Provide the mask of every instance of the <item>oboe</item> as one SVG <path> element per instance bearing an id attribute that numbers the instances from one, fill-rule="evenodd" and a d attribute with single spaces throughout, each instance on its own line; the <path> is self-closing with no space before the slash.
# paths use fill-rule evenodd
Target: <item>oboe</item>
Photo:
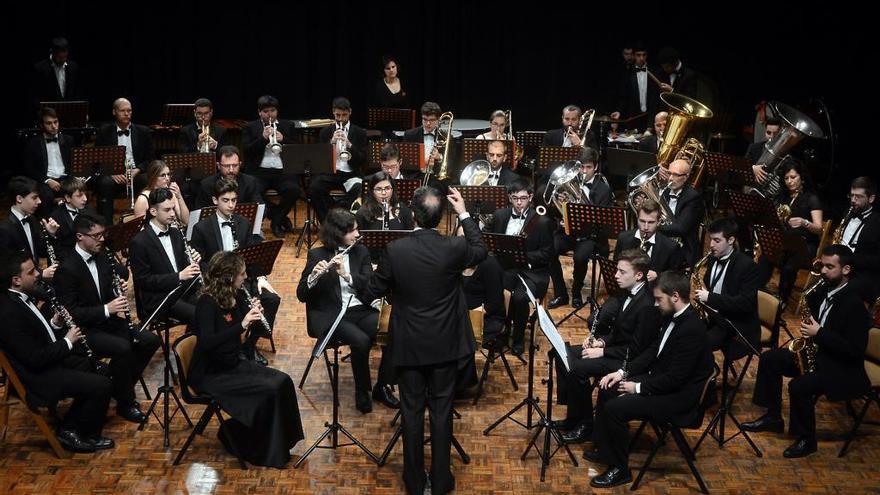
<path id="1" fill-rule="evenodd" d="M 330 271 L 335 263 L 331 261 L 326 265 L 324 269 L 316 273 L 312 273 L 308 276 L 307 283 L 309 289 L 313 288 L 321 277 Z M 337 255 L 343 256 L 357 244 L 363 237 L 357 237 L 353 243 Z"/>
<path id="2" fill-rule="evenodd" d="M 49 304 L 52 310 L 60 316 L 64 322 L 65 326 L 70 329 L 76 326 L 72 316 L 67 309 L 63 306 L 58 298 L 52 285 L 44 282 L 42 285 L 49 297 Z M 106 365 L 97 359 L 94 354 L 87 341 L 85 334 L 82 332 L 80 341 L 89 359 L 98 373 L 105 374 L 106 369 Z"/>
<path id="3" fill-rule="evenodd" d="M 272 337 L 272 329 L 269 323 L 264 314 L 260 311 L 260 321 L 266 332 L 267 337 Z M 245 296 L 247 300 L 249 308 L 253 309 L 252 297 L 250 293 L 244 285 L 240 288 Z"/>
<path id="4" fill-rule="evenodd" d="M 126 283 L 116 271 L 116 265 L 123 266 L 118 261 L 114 253 L 109 249 L 105 247 L 105 251 L 111 270 L 113 292 L 116 297 L 125 296 L 127 292 L 126 287 Z M 139 338 L 140 330 L 133 322 L 130 309 L 129 307 L 124 311 L 124 315 L 132 343 L 139 343 Z"/>

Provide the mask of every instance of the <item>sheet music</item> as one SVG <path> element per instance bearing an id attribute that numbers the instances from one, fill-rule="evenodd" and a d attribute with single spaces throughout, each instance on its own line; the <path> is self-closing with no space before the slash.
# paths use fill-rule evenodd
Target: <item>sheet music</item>
<path id="1" fill-rule="evenodd" d="M 525 288 L 529 298 L 535 306 L 538 313 L 538 321 L 542 331 L 550 342 L 560 359 L 563 363 L 567 371 L 570 371 L 570 366 L 568 362 L 568 357 L 567 348 L 552 319 L 543 307 L 534 296 L 526 283 L 520 275 L 519 277 Z"/>
<path id="2" fill-rule="evenodd" d="M 254 222 L 252 234 L 257 235 L 262 235 L 262 224 L 264 216 L 265 210 L 265 204 L 260 203 L 257 207 L 257 211 Z"/>
<path id="3" fill-rule="evenodd" d="M 316 346 L 313 350 L 313 357 L 319 357 L 322 353 L 335 333 L 335 331 L 345 314 L 353 297 L 351 294 L 342 307 L 334 322 L 322 341 L 321 341 L 319 346 Z"/>
<path id="4" fill-rule="evenodd" d="M 265 212 L 265 204 L 258 204 L 252 234 L 257 235 L 262 235 L 262 223 Z M 186 234 L 188 240 L 191 240 L 193 229 L 195 225 L 201 219 L 201 209 L 199 209 L 190 211 Z"/>
<path id="5" fill-rule="evenodd" d="M 193 229 L 196 223 L 199 221 L 201 213 L 201 209 L 197 209 L 199 210 L 190 211 L 187 227 L 186 235 L 188 240 L 191 240 Z"/>

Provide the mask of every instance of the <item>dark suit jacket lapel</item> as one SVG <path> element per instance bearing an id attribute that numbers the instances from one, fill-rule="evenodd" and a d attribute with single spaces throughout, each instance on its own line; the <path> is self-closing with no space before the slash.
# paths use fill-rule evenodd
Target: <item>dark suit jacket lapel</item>
<path id="1" fill-rule="evenodd" d="M 6 290 L 8 297 L 12 298 L 25 312 L 28 318 L 32 321 L 32 325 L 26 325 L 26 328 L 36 329 L 42 342 L 46 344 L 50 344 L 51 340 L 46 333 L 44 324 L 33 312 L 27 304 L 16 294 Z"/>
<path id="2" fill-rule="evenodd" d="M 177 268 L 172 266 L 171 260 L 167 256 L 165 249 L 151 225 L 148 224 L 144 230 L 148 230 L 147 235 L 151 242 L 154 246 L 154 249 L 157 249 L 160 257 L 164 262 L 166 264 L 166 268 L 170 268 L 172 272 L 178 272 Z M 177 256 L 176 249 L 172 249 L 175 253 L 175 259 Z M 175 245 L 172 241 L 172 247 Z"/>

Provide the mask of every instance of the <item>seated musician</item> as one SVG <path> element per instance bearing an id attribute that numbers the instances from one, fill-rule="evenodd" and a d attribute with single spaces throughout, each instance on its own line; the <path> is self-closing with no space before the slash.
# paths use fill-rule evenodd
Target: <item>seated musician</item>
<path id="1" fill-rule="evenodd" d="M 864 302 L 872 305 L 880 293 L 880 215 L 874 214 L 873 205 L 876 195 L 876 185 L 871 178 L 864 176 L 852 180 L 849 198 L 851 209 L 849 217 L 842 220 L 843 224 L 838 228 L 842 233 L 840 242 L 854 251 L 854 266 L 857 276 L 852 276 L 850 282 L 856 287 Z"/>
<path id="2" fill-rule="evenodd" d="M 62 183 L 70 173 L 72 162 L 72 150 L 74 146 L 74 138 L 61 132 L 57 113 L 52 107 L 44 107 L 39 111 L 40 127 L 41 132 L 27 140 L 24 150 L 22 173 L 38 182 L 42 204 L 40 211 L 42 217 L 47 216 L 53 209 L 56 196 L 60 196 L 62 192 Z"/>
<path id="3" fill-rule="evenodd" d="M 495 186 L 500 185 L 505 186 L 511 183 L 519 177 L 509 166 L 503 165 L 508 162 L 508 157 L 506 143 L 502 141 L 495 140 L 490 142 L 487 147 L 486 158 L 490 165 L 489 175 L 485 185 Z"/>
<path id="4" fill-rule="evenodd" d="M 178 150 L 183 153 L 216 153 L 219 149 L 228 144 L 226 128 L 213 122 L 213 105 L 210 99 L 204 98 L 198 98 L 194 104 L 194 115 L 195 121 L 181 128 Z"/>
<path id="5" fill-rule="evenodd" d="M 688 183 L 692 169 L 691 164 L 686 160 L 681 159 L 672 161 L 668 167 L 669 177 L 669 186 L 662 191 L 661 198 L 668 207 L 672 215 L 667 224 L 661 224 L 658 230 L 667 236 L 681 239 L 685 257 L 688 265 L 693 266 L 702 256 L 702 244 L 698 234 L 699 226 L 704 216 L 705 208 L 701 194 Z"/>
<path id="6" fill-rule="evenodd" d="M 273 140 L 279 145 L 293 142 L 294 125 L 291 121 L 278 119 L 280 105 L 278 99 L 267 94 L 257 99 L 258 119 L 247 123 L 242 132 L 242 143 L 247 171 L 259 180 L 261 195 L 269 188 L 275 189 L 280 197 L 279 204 L 271 210 L 270 216 L 272 234 L 281 239 L 286 232 L 292 231 L 294 227 L 287 216 L 300 195 L 299 181 L 297 176 L 284 172 L 280 154 L 270 145 Z M 239 180 L 242 191 L 241 202 L 251 202 L 249 197 L 245 197 L 245 184 Z"/>
<path id="7" fill-rule="evenodd" d="M 619 293 L 610 296 L 602 306 L 593 324 L 591 333 L 580 346 L 568 346 L 568 360 L 570 371 L 566 371 L 560 360 L 556 361 L 559 402 L 568 406 L 566 418 L 563 423 L 562 437 L 566 442 L 581 443 L 590 438 L 593 430 L 592 377 L 601 377 L 620 369 L 624 358 L 631 360 L 638 356 L 659 337 L 657 330 L 660 323 L 660 314 L 654 306 L 653 295 L 646 278 L 650 263 L 646 254 L 638 249 L 630 249 L 621 253 L 617 260 L 615 279 L 620 288 Z"/>
<path id="8" fill-rule="evenodd" d="M 582 114 L 581 108 L 575 105 L 568 105 L 562 109 L 562 128 L 547 131 L 542 142 L 542 146 L 564 147 L 575 147 L 579 146 L 597 149 L 597 142 L 596 137 L 592 130 L 588 131 L 583 141 L 584 136 L 579 136 L 579 127 Z"/>
<path id="9" fill-rule="evenodd" d="M 596 450 L 585 450 L 584 456 L 589 462 L 607 465 L 607 469 L 591 480 L 590 485 L 595 488 L 606 488 L 630 482 L 632 478 L 628 464 L 629 450 L 629 421 L 639 419 L 662 421 L 691 411 L 697 406 L 707 379 L 713 374 L 714 361 L 707 343 L 705 325 L 689 304 L 690 286 L 687 276 L 679 272 L 663 272 L 658 278 L 653 291 L 653 296 L 662 318 L 657 338 L 640 354 L 629 361 L 627 368 L 608 373 L 600 381 L 600 403 L 593 435 Z"/>
<path id="10" fill-rule="evenodd" d="M 111 394 L 111 380 L 107 377 L 96 373 L 94 364 L 83 353 L 81 346 L 75 346 L 83 337 L 79 327 L 64 328 L 64 320 L 57 314 L 50 316 L 44 304 L 44 313 L 37 309 L 33 298 L 38 275 L 32 259 L 25 252 L 13 251 L 3 256 L 1 275 L 7 288 L 6 295 L 0 298 L 0 315 L 5 323 L 0 330 L 0 345 L 27 390 L 27 400 L 30 407 L 54 406 L 58 402 L 69 397 L 73 397 L 73 403 L 59 423 L 56 434 L 63 448 L 76 452 L 91 452 L 114 447 L 114 441 L 101 435 Z"/>
<path id="11" fill-rule="evenodd" d="M 131 322 L 127 294 L 128 268 L 112 259 L 114 255 L 104 250 L 105 230 L 101 220 L 88 214 L 80 214 L 74 222 L 74 230 L 77 242 L 73 252 L 63 259 L 55 275 L 54 282 L 59 299 L 86 333 L 90 347 L 98 357 L 109 357 L 113 388 L 112 396 L 115 400 L 117 414 L 130 422 L 141 423 L 147 419 L 140 409 L 135 397 L 134 387 L 160 344 L 160 339 L 155 333 L 147 331 L 141 332 Z M 123 286 L 118 290 L 114 285 L 114 274 Z"/>
<path id="12" fill-rule="evenodd" d="M 336 97 L 332 103 L 332 113 L 336 124 L 322 129 L 319 135 L 319 142 L 333 144 L 336 160 L 335 174 L 322 174 L 312 178 L 309 188 L 309 196 L 315 209 L 317 217 L 321 222 L 333 205 L 330 193 L 332 189 L 340 189 L 346 192 L 342 205 L 349 205 L 361 195 L 362 182 L 360 171 L 366 162 L 368 144 L 366 130 L 351 123 L 352 108 L 351 103 L 346 97 Z"/>
<path id="13" fill-rule="evenodd" d="M 488 256 L 485 260 L 464 270 L 462 274 L 462 285 L 467 302 L 468 309 L 472 310 L 482 306 L 484 311 L 484 322 L 482 339 L 484 348 L 491 349 L 495 346 L 495 341 L 501 334 L 506 318 L 504 300 L 503 270 L 496 257 Z M 456 230 L 456 236 L 464 236 L 463 228 L 459 225 Z"/>
<path id="14" fill-rule="evenodd" d="M 477 135 L 475 139 L 482 140 L 508 140 L 513 138 L 505 131 L 507 131 L 509 124 L 506 111 L 500 110 L 496 110 L 491 113 L 489 121 L 490 125 L 490 130 L 484 133 Z"/>
<path id="15" fill-rule="evenodd" d="M 684 259 L 682 248 L 672 239 L 657 231 L 661 214 L 659 203 L 647 197 L 639 206 L 637 213 L 638 228 L 622 232 L 618 235 L 614 253 L 615 259 L 625 250 L 637 248 L 642 250 L 650 257 L 649 270 L 646 276 L 648 282 L 653 284 L 659 273 L 670 270 L 677 270 L 683 267 Z"/>
<path id="16" fill-rule="evenodd" d="M 653 153 L 657 153 L 662 142 L 668 117 L 668 112 L 662 111 L 655 115 L 653 127 L 653 132 L 651 135 L 640 140 L 638 150 Z"/>
<path id="17" fill-rule="evenodd" d="M 800 237 L 806 247 L 806 252 L 785 251 L 780 261 L 779 292 L 781 300 L 787 302 L 793 290 L 799 269 L 806 266 L 816 255 L 820 238 L 823 230 L 823 214 L 821 202 L 818 196 L 813 190 L 805 166 L 796 159 L 789 157 L 781 164 L 780 169 L 784 183 L 783 187 L 775 201 L 777 208 L 784 205 L 790 209 L 791 213 L 787 219 L 780 218 L 784 234 Z M 772 269 L 766 259 L 762 262 L 765 280 Z"/>
<path id="18" fill-rule="evenodd" d="M 195 208 L 200 209 L 213 204 L 213 184 L 222 177 L 234 179 L 238 185 L 238 200 L 242 203 L 264 203 L 260 181 L 256 177 L 242 171 L 241 155 L 238 148 L 232 145 L 221 147 L 218 152 L 217 173 L 210 177 L 203 178 L 200 182 L 199 193 L 196 200 Z"/>
<path id="19" fill-rule="evenodd" d="M 241 456 L 248 462 L 256 465 L 283 468 L 290 459 L 290 450 L 304 437 L 294 385 L 287 373 L 238 358 L 241 351 L 241 335 L 261 325 L 261 306 L 257 300 L 248 301 L 240 289 L 247 276 L 245 262 L 237 253 L 220 251 L 211 257 L 205 276 L 205 284 L 196 306 L 197 340 L 189 370 L 190 383 L 195 390 L 209 394 L 231 418 L 226 420 L 223 431 L 218 434 L 228 451 Z M 226 440 L 227 435 L 233 438 L 238 451 Z"/>
<path id="20" fill-rule="evenodd" d="M 89 214 L 97 217 L 97 212 L 92 208 L 88 206 L 87 183 L 82 179 L 71 176 L 63 181 L 62 188 L 64 202 L 56 207 L 51 214 L 51 218 L 60 226 L 55 234 L 55 241 L 54 245 L 57 257 L 61 260 L 74 250 L 76 242 L 76 234 L 73 227 L 74 222 L 77 216 L 83 214 Z"/>
<path id="21" fill-rule="evenodd" d="M 249 220 L 235 212 L 237 206 L 238 188 L 235 180 L 224 177 L 214 183 L 213 198 L 217 213 L 195 224 L 193 228 L 191 243 L 193 248 L 202 256 L 201 270 L 207 270 L 207 261 L 216 253 L 222 251 L 230 251 L 260 243 L 261 238 L 252 234 L 253 229 Z M 258 297 L 265 316 L 272 329 L 282 300 L 265 275 L 256 277 L 250 276 L 245 287 L 254 296 Z M 251 332 L 250 338 L 243 345 L 245 358 L 254 360 L 264 365 L 268 364 L 267 360 L 256 350 L 255 345 L 259 337 L 271 337 L 265 332 Z"/>
<path id="22" fill-rule="evenodd" d="M 550 261 L 550 273 L 553 283 L 555 297 L 548 303 L 548 308 L 554 308 L 567 304 L 569 300 L 558 255 L 570 251 L 574 252 L 573 259 L 574 263 L 572 289 L 572 307 L 578 308 L 583 306 L 582 291 L 590 259 L 597 252 L 606 258 L 609 250 L 607 239 L 599 226 L 592 226 L 592 232 L 587 235 L 567 235 L 560 219 L 561 228 L 557 228 L 554 234 L 554 255 Z M 596 175 L 599 155 L 593 148 L 583 148 L 579 154 L 580 168 L 579 176 L 574 179 L 579 186 L 585 204 L 597 206 L 613 206 L 613 194 L 608 184 Z M 580 202 L 579 198 L 568 198 L 563 200 L 553 199 L 557 201 L 571 201 Z M 562 212 L 553 212 L 558 214 L 561 220 Z"/>
<path id="23" fill-rule="evenodd" d="M 383 171 L 379 171 L 367 177 L 367 189 L 362 206 L 358 209 L 356 215 L 359 228 L 365 230 L 412 230 L 414 226 L 413 214 L 411 210 L 400 202 L 397 195 L 396 182 L 391 176 Z"/>
<path id="24" fill-rule="evenodd" d="M 767 409 L 765 414 L 756 420 L 742 424 L 743 430 L 754 432 L 767 431 L 783 433 L 784 425 L 781 411 L 783 376 L 794 377 L 788 384 L 790 416 L 789 433 L 797 440 L 782 453 L 785 458 L 804 457 L 816 451 L 815 399 L 824 394 L 832 401 L 846 401 L 860 397 L 869 390 L 870 384 L 863 365 L 871 323 L 869 315 L 849 280 L 853 273 L 853 253 L 847 246 L 831 245 L 824 249 L 821 256 L 823 284 L 802 300 L 800 332 L 802 336 L 811 338 L 816 347 L 814 369 L 801 370 L 796 355 L 783 346 L 763 353 L 760 358 L 753 398 L 754 403 Z"/>
<path id="25" fill-rule="evenodd" d="M 419 179 L 422 174 L 418 171 L 409 170 L 405 171 L 401 170 L 401 159 L 399 149 L 394 143 L 387 143 L 380 149 L 380 162 L 381 170 L 386 173 L 395 180 L 410 179 Z"/>
<path id="26" fill-rule="evenodd" d="M 145 169 L 150 161 L 154 159 L 154 147 L 151 131 L 149 127 L 132 123 L 132 104 L 125 98 L 119 98 L 114 101 L 112 111 L 115 122 L 101 127 L 96 134 L 95 146 L 125 146 L 125 161 L 134 165 L 131 171 L 132 181 Z M 104 218 L 108 225 L 113 224 L 113 216 L 114 210 L 113 203 L 114 195 L 123 193 L 126 183 L 126 178 L 123 173 L 110 176 L 101 176 L 91 180 L 97 180 L 97 209 Z M 142 187 L 144 183 L 143 179 L 138 179 L 131 187 Z M 112 192 L 112 194 L 103 194 L 102 191 Z"/>
<path id="27" fill-rule="evenodd" d="M 48 246 L 55 243 L 53 236 L 58 232 L 59 224 L 52 218 L 40 220 L 35 215 L 41 203 L 37 181 L 20 175 L 10 179 L 7 188 L 7 194 L 11 204 L 6 220 L 0 222 L 0 248 L 8 252 L 17 251 L 22 251 L 26 253 L 33 259 L 39 270 L 41 256 L 48 259 Z M 46 262 L 47 267 L 40 272 L 42 279 L 52 279 L 58 264 Z M 48 240 L 45 234 L 49 235 Z"/>
<path id="28" fill-rule="evenodd" d="M 135 201 L 134 216 L 146 215 L 149 208 L 149 195 L 151 191 L 160 188 L 168 188 L 173 194 L 174 211 L 177 219 L 184 225 L 188 224 L 190 212 L 182 193 L 181 189 L 177 183 L 172 180 L 172 175 L 169 167 L 161 160 L 153 160 L 147 169 L 147 181 L 146 188 L 140 192 Z"/>
<path id="29" fill-rule="evenodd" d="M 756 164 L 764 152 L 766 144 L 773 139 L 780 129 L 781 121 L 777 118 L 771 117 L 766 120 L 764 131 L 764 140 L 758 141 L 750 144 L 744 156 L 752 165 L 752 170 L 757 183 L 764 183 L 767 178 L 767 174 L 772 173 L 762 165 Z"/>
<path id="30" fill-rule="evenodd" d="M 309 250 L 307 261 L 297 288 L 297 298 L 306 305 L 308 335 L 319 340 L 325 337 L 346 301 L 351 300 L 335 332 L 335 340 L 350 347 L 355 389 L 356 408 L 364 414 L 372 411 L 369 359 L 369 354 L 378 329 L 379 311 L 361 299 L 373 271 L 369 251 L 363 244 L 354 245 L 359 234 L 355 216 L 348 211 L 335 207 L 328 214 L 321 226 L 319 236 L 323 245 Z M 372 398 L 392 408 L 399 408 L 399 402 L 390 389 L 392 373 L 390 349 L 383 348 L 376 384 L 372 389 Z M 310 277 L 319 277 L 313 284 L 309 284 Z M 341 254 L 344 250 L 349 248 L 348 252 Z"/>
<path id="31" fill-rule="evenodd" d="M 517 236 L 521 235 L 526 237 L 525 246 L 528 262 L 528 268 L 509 268 L 504 271 L 504 288 L 511 292 L 508 318 L 513 320 L 511 349 L 514 355 L 521 355 L 524 350 L 524 335 L 531 304 L 520 277 L 525 280 L 534 296 L 539 300 L 545 296 L 549 283 L 548 267 L 553 255 L 553 224 L 545 215 L 539 215 L 531 205 L 534 191 L 531 184 L 525 179 L 519 179 L 507 186 L 511 206 L 495 211 L 492 227 L 493 233 Z"/>
<path id="32" fill-rule="evenodd" d="M 439 119 L 442 113 L 440 106 L 436 102 L 426 101 L 421 107 L 421 111 L 422 125 L 404 132 L 403 141 L 423 144 L 424 152 L 424 161 L 427 168 L 431 168 L 442 159 L 441 150 L 436 145 L 438 134 Z"/>
<path id="33" fill-rule="evenodd" d="M 138 313 L 141 320 L 148 318 L 158 307 L 167 294 L 182 284 L 191 285 L 192 279 L 200 276 L 200 254 L 195 250 L 185 251 L 186 241 L 180 229 L 171 226 L 176 220 L 174 209 L 173 193 L 168 189 L 161 189 L 152 190 L 149 196 L 149 220 L 144 229 L 135 235 L 130 244 L 129 259 L 138 305 Z M 165 316 L 170 316 L 186 324 L 190 324 L 194 321 L 195 311 L 193 300 L 194 291 L 190 289 L 188 293 L 176 301 Z"/>
<path id="34" fill-rule="evenodd" d="M 709 237 L 709 256 L 702 282 L 704 287 L 696 291 L 696 296 L 700 303 L 707 305 L 714 311 L 708 311 L 708 342 L 712 351 L 721 350 L 728 359 L 734 360 L 749 354 L 749 346 L 755 349 L 760 348 L 760 323 L 758 319 L 757 300 L 757 292 L 760 287 L 757 267 L 750 256 L 735 248 L 736 235 L 738 228 L 736 221 L 731 218 L 721 218 L 711 223 L 707 229 Z M 748 345 L 739 338 L 739 334 L 748 341 Z"/>

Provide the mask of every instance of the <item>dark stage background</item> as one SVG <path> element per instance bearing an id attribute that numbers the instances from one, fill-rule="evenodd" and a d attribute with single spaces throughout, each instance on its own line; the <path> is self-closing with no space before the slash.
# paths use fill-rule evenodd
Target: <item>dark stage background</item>
<path id="1" fill-rule="evenodd" d="M 868 52 L 867 33 L 852 19 L 800 5 L 794 14 L 789 7 L 705 2 L 699 7 L 665 7 L 632 3 L 599 8 L 583 2 L 528 2 L 516 9 L 495 1 L 492 6 L 453 2 L 409 3 L 379 2 L 350 3 L 234 2 L 199 1 L 172 3 L 99 3 L 71 2 L 16 4 L 7 50 L 13 94 L 27 94 L 26 81 L 31 64 L 47 55 L 49 38 L 65 35 L 71 43 L 71 55 L 87 77 L 92 122 L 109 120 L 112 100 L 123 95 L 133 102 L 135 123 L 157 123 L 163 103 L 188 103 L 204 95 L 215 103 L 215 118 L 256 118 L 256 97 L 269 93 L 280 98 L 282 118 L 328 117 L 332 97 L 345 94 L 353 101 L 355 122 L 363 122 L 373 87 L 381 76 L 380 55 L 393 52 L 400 61 L 400 75 L 416 109 L 423 100 L 435 100 L 458 117 L 486 118 L 493 108 L 512 108 L 516 130 L 558 128 L 561 107 L 570 102 L 608 112 L 612 110 L 613 70 L 620 62 L 620 44 L 627 39 L 641 39 L 649 47 L 649 61 L 666 44 L 680 49 L 684 63 L 708 76 L 720 90 L 712 110 L 733 115 L 728 131 L 741 135 L 742 126 L 754 121 L 754 105 L 760 100 L 777 99 L 797 105 L 821 97 L 831 110 L 838 135 L 836 174 L 831 190 L 840 198 L 851 176 L 874 171 L 867 152 L 876 130 L 868 114 L 877 108 L 856 83 Z M 26 126 L 30 117 L 26 98 L 13 98 L 9 116 L 16 116 L 14 128 Z M 730 151 L 741 153 L 747 141 L 739 137 Z"/>

